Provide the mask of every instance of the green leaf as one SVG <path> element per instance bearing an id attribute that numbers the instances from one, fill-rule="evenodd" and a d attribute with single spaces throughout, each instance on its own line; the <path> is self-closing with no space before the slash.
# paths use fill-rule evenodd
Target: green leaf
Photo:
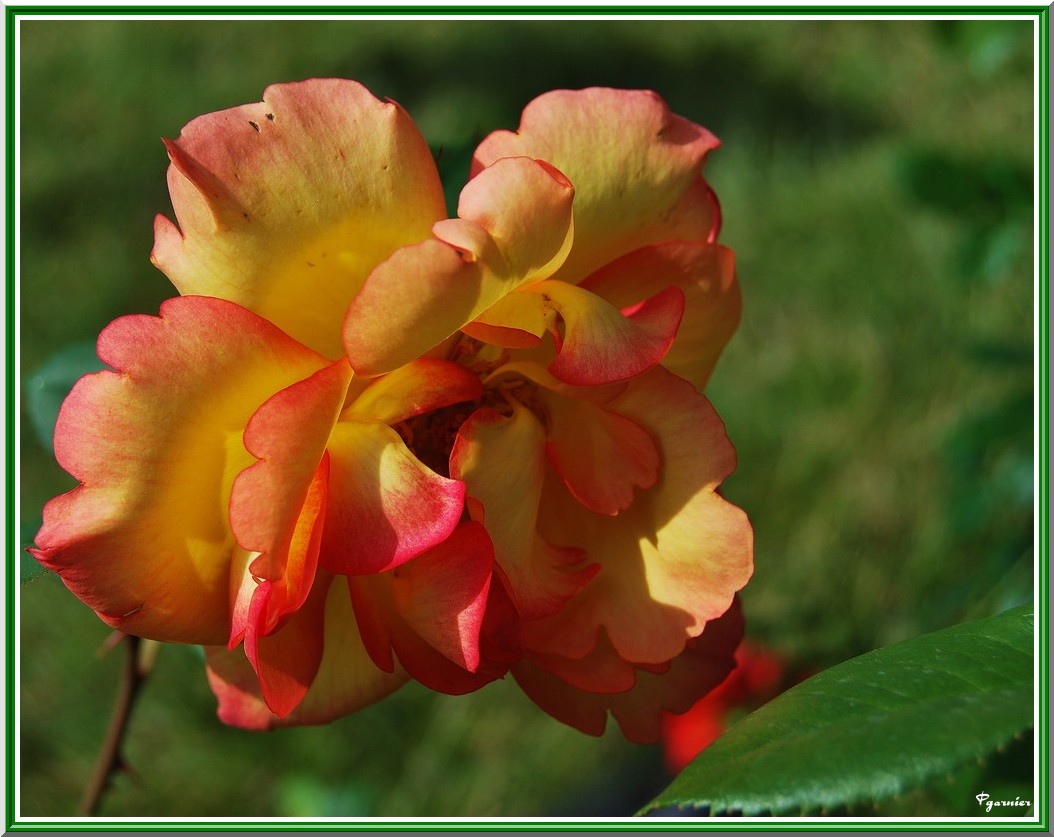
<path id="1" fill-rule="evenodd" d="M 96 356 L 94 343 L 81 343 L 68 346 L 53 355 L 33 374 L 25 382 L 25 406 L 33 428 L 41 444 L 49 451 L 53 451 L 53 434 L 60 406 L 78 379 L 86 374 L 107 368 Z"/>
<path id="2" fill-rule="evenodd" d="M 703 752 L 642 813 L 669 806 L 703 809 L 700 813 L 780 814 L 824 810 L 889 797 L 915 788 L 962 765 L 987 756 L 1033 725 L 1033 616 L 1031 604 L 996 616 L 932 633 L 857 657 L 814 676 L 751 714 Z"/>

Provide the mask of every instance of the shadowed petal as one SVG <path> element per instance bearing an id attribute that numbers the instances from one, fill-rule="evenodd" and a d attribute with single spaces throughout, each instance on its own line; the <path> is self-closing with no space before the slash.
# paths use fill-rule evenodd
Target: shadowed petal
<path id="1" fill-rule="evenodd" d="M 476 671 L 480 662 L 479 638 L 493 566 L 493 548 L 486 532 L 480 524 L 469 522 L 460 525 L 447 539 L 412 561 L 393 570 L 392 594 L 396 609 L 409 627 L 430 645 L 456 664 L 469 671 Z"/>
<path id="2" fill-rule="evenodd" d="M 605 632 L 601 629 L 595 647 L 583 657 L 574 659 L 555 654 L 544 654 L 528 651 L 525 657 L 536 667 L 558 677 L 566 683 L 578 689 L 590 692 L 612 694 L 629 691 L 636 684 L 637 670 L 632 664 L 622 659 L 610 644 Z"/>
<path id="3" fill-rule="evenodd" d="M 684 713 L 703 695 L 722 682 L 735 667 L 734 653 L 743 633 L 743 620 L 737 601 L 726 613 L 708 623 L 700 636 L 691 640 L 663 674 L 638 669 L 636 683 L 630 690 L 612 694 L 596 693 L 576 688 L 561 678 L 526 660 L 515 665 L 512 669 L 518 683 L 533 701 L 552 716 L 586 733 L 600 736 L 605 730 L 608 711 L 613 715 L 628 739 L 640 743 L 652 743 L 660 739 L 662 712 Z"/>
<path id="4" fill-rule="evenodd" d="M 261 694 L 270 711 L 282 719 L 294 710 L 307 693 L 318 671 L 323 653 L 324 609 L 330 578 L 314 576 L 315 560 L 307 560 L 310 576 L 306 572 L 301 584 L 309 593 L 295 611 L 286 611 L 284 621 L 274 629 L 267 628 L 275 613 L 283 609 L 285 594 L 276 582 L 265 581 L 257 588 L 250 607 L 249 626 L 245 636 L 244 651 L 260 682 Z M 317 556 L 319 527 L 315 524 L 311 547 Z"/>
<path id="5" fill-rule="evenodd" d="M 543 396 L 549 412 L 549 459 L 569 490 L 582 505 L 598 514 L 615 515 L 632 505 L 635 488 L 651 488 L 659 478 L 659 453 L 649 435 L 636 424 L 623 416 L 586 401 L 551 393 Z"/>
<path id="6" fill-rule="evenodd" d="M 430 358 L 422 358 L 372 381 L 344 412 L 342 417 L 351 420 L 376 420 L 393 425 L 412 417 L 460 402 L 478 399 L 482 394 L 482 384 L 477 376 L 457 364 Z"/>
<path id="7" fill-rule="evenodd" d="M 394 666 L 392 651 L 409 674 L 427 687 L 449 694 L 463 694 L 475 690 L 507 672 L 505 623 L 509 615 L 500 586 L 492 578 L 493 550 L 485 529 L 475 522 L 462 523 L 446 542 L 388 573 L 350 578 L 351 593 L 362 637 L 376 665 L 390 671 Z"/>
<path id="8" fill-rule="evenodd" d="M 465 482 L 472 518 L 483 522 L 494 544 L 495 560 L 510 581 L 510 591 L 521 614 L 525 619 L 555 612 L 593 578 L 598 568 L 584 565 L 582 550 L 557 547 L 537 536 L 536 523 L 545 467 L 545 439 L 543 427 L 529 410 L 515 403 L 512 415 L 508 418 L 489 408 L 478 410 L 461 427 L 450 458 L 451 475 Z"/>

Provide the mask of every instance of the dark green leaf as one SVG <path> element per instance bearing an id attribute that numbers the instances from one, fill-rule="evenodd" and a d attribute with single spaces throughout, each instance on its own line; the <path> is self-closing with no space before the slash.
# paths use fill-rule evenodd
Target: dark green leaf
<path id="1" fill-rule="evenodd" d="M 711 813 L 776 814 L 824 810 L 889 797 L 915 788 L 962 765 L 987 756 L 1032 726 L 1033 714 L 1033 616 L 1031 604 L 987 619 L 929 634 L 854 658 L 816 675 L 750 715 L 702 753 L 644 812 L 667 806 L 687 807 Z"/>
<path id="2" fill-rule="evenodd" d="M 94 344 L 83 343 L 68 346 L 56 353 L 36 372 L 27 378 L 24 392 L 26 409 L 33 428 L 41 444 L 49 451 L 53 450 L 53 434 L 60 406 L 78 379 L 86 374 L 106 368 L 96 355 Z"/>

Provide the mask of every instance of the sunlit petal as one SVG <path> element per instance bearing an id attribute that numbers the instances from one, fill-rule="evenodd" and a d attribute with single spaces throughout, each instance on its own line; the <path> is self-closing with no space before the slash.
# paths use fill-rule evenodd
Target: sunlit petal
<path id="1" fill-rule="evenodd" d="M 662 362 L 667 369 L 691 382 L 700 390 L 704 388 L 721 353 L 739 324 L 742 304 L 739 285 L 736 278 L 734 252 L 719 245 L 694 242 L 677 242 L 656 245 L 635 251 L 613 262 L 585 279 L 580 286 L 621 309 L 634 304 L 666 288 L 677 287 L 684 293 L 684 313 L 676 338 Z"/>
<path id="2" fill-rule="evenodd" d="M 167 178 L 178 225 L 158 215 L 152 259 L 182 294 L 205 294 L 235 301 L 267 318 L 303 343 L 334 359 L 341 356 L 340 328 L 345 309 L 371 270 L 399 247 L 429 238 L 431 225 L 445 215 L 442 187 L 428 147 L 407 114 L 396 103 L 379 101 L 358 83 L 333 78 L 270 86 L 260 102 L 202 116 L 186 125 L 177 140 L 165 142 L 172 162 Z"/>
<path id="3" fill-rule="evenodd" d="M 228 500 L 235 475 L 253 462 L 240 437 L 253 412 L 274 393 L 307 377 L 326 364 L 325 359 L 302 346 L 259 317 L 233 303 L 201 297 L 182 297 L 165 302 L 158 317 L 136 315 L 119 319 L 102 332 L 98 345 L 99 356 L 114 369 L 82 378 L 63 405 L 56 428 L 56 457 L 83 485 L 47 503 L 34 554 L 107 622 L 123 631 L 162 640 L 221 645 L 229 639 L 228 590 L 235 540 L 228 524 Z"/>
<path id="4" fill-rule="evenodd" d="M 435 226 L 435 239 L 400 250 L 375 270 L 349 308 L 344 324 L 344 346 L 357 373 L 370 376 L 393 370 L 434 347 L 518 287 L 543 278 L 562 261 L 570 245 L 573 190 L 564 177 L 544 163 L 527 159 L 506 160 L 483 172 L 466 187 L 462 205 L 469 216 L 442 222 Z"/>
<path id="5" fill-rule="evenodd" d="M 438 475 L 421 463 L 408 449 L 396 432 L 382 422 L 342 421 L 337 424 L 329 440 L 331 476 L 321 564 L 333 572 L 351 575 L 381 572 L 394 568 L 445 540 L 455 528 L 463 512 L 465 487 L 462 483 Z"/>
<path id="6" fill-rule="evenodd" d="M 634 664 L 658 663 L 678 655 L 688 638 L 697 635 L 705 623 L 726 612 L 734 595 L 749 579 L 753 565 L 752 531 L 744 513 L 716 493 L 717 486 L 735 469 L 735 453 L 711 404 L 686 382 L 658 367 L 634 381 L 604 406 L 644 429 L 656 445 L 661 463 L 658 483 L 637 495 L 628 509 L 613 517 L 587 513 L 558 479 L 547 479 L 538 521 L 542 537 L 582 549 L 603 567 L 595 580 L 558 614 L 525 625 L 526 644 L 534 650 L 579 658 L 592 648 L 598 627 L 605 627 L 618 654 Z"/>
<path id="7" fill-rule="evenodd" d="M 575 187 L 574 219 L 576 236 L 569 256 L 553 277 L 575 284 L 612 260 L 648 244 L 674 240 L 710 241 L 719 221 L 716 202 L 700 175 L 708 153 L 719 146 L 718 140 L 707 130 L 671 113 L 665 103 L 653 92 L 593 88 L 579 91 L 557 90 L 538 97 L 524 109 L 518 131 L 497 131 L 486 138 L 475 152 L 472 175 L 504 157 L 529 156 L 546 160 L 562 172 Z"/>

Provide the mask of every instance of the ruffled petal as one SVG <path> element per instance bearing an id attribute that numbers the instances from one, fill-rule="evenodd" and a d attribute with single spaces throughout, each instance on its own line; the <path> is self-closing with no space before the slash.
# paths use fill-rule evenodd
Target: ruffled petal
<path id="1" fill-rule="evenodd" d="M 288 616 L 301 608 L 312 588 L 316 575 L 329 476 L 329 458 L 324 455 L 291 516 L 290 528 L 288 532 L 276 526 L 271 540 L 265 541 L 267 549 L 259 551 L 241 550 L 232 564 L 232 602 L 231 635 L 227 647 L 232 648 L 245 638 L 247 656 L 254 661 L 255 640 L 273 633 Z M 236 481 L 232 496 L 232 506 L 246 504 L 253 493 L 244 491 L 239 497 L 239 482 L 244 483 L 244 471 Z M 257 502 L 268 502 L 268 492 L 258 492 Z M 262 528 L 252 533 L 258 537 L 268 533 Z M 264 523 L 283 523 L 282 517 L 278 518 Z"/>
<path id="2" fill-rule="evenodd" d="M 654 486 L 659 476 L 659 454 L 650 436 L 638 425 L 623 416 L 587 401 L 562 396 L 554 392 L 543 395 L 549 413 L 548 448 L 550 462 L 575 498 L 588 509 L 599 514 L 615 515 L 632 505 L 635 488 L 647 489 Z"/>
<path id="3" fill-rule="evenodd" d="M 218 698 L 218 717 L 225 723 L 242 728 L 261 730 L 280 726 L 324 724 L 359 710 L 389 695 L 408 680 L 403 671 L 383 672 L 373 664 L 362 644 L 352 608 L 346 578 L 333 578 L 324 601 L 324 643 L 322 659 L 308 692 L 290 714 L 281 719 L 270 711 L 262 698 L 257 676 L 241 650 L 229 651 L 223 646 L 206 648 L 209 684 Z M 313 599 L 309 599 L 304 608 L 318 607 Z"/>
<path id="4" fill-rule="evenodd" d="M 526 659 L 512 668 L 516 680 L 530 698 L 550 715 L 586 733 L 599 736 L 605 731 L 608 712 L 613 715 L 627 739 L 640 743 L 653 743 L 659 739 L 663 712 L 684 713 L 701 697 L 722 682 L 735 667 L 735 650 L 743 635 L 743 621 L 738 602 L 734 602 L 727 612 L 706 625 L 702 634 L 690 641 L 664 673 L 654 673 L 641 669 L 637 671 L 636 684 L 628 691 L 606 694 L 582 690 Z"/>
<path id="5" fill-rule="evenodd" d="M 485 138 L 475 153 L 471 175 L 505 157 L 529 156 L 546 160 L 562 172 L 575 187 L 575 240 L 571 252 L 554 278 L 575 284 L 612 260 L 646 245 L 671 240 L 708 241 L 716 234 L 719 218 L 714 198 L 700 175 L 708 153 L 720 144 L 709 131 L 671 113 L 665 103 L 653 92 L 594 88 L 577 91 L 553 91 L 538 97 L 525 108 L 517 132 L 498 131 Z"/>
<path id="6" fill-rule="evenodd" d="M 498 637 L 504 626 L 500 585 L 493 583 L 493 549 L 484 528 L 475 522 L 462 523 L 449 538 L 428 552 L 386 574 L 352 577 L 350 587 L 361 634 L 375 664 L 388 671 L 394 667 L 393 650 L 403 668 L 415 679 L 434 690 L 450 694 L 461 694 L 474 691 L 507 671 L 501 649 L 494 647 L 495 640 L 507 643 L 507 637 Z M 496 602 L 490 603 L 490 590 L 496 590 Z"/>
<path id="7" fill-rule="evenodd" d="M 482 394 L 482 384 L 478 377 L 460 365 L 437 359 L 422 358 L 372 381 L 344 412 L 342 417 L 351 420 L 376 420 L 392 425 L 421 414 L 462 402 L 477 400 Z"/>
<path id="8" fill-rule="evenodd" d="M 378 101 L 359 83 L 331 78 L 270 86 L 264 93 L 264 101 L 202 116 L 185 125 L 178 140 L 165 142 L 170 156 L 169 187 L 178 225 L 158 215 L 152 259 L 183 294 L 205 294 L 233 300 L 274 322 L 302 343 L 334 359 L 342 355 L 340 332 L 343 313 L 371 270 L 400 247 L 429 238 L 432 223 L 446 216 L 442 187 L 428 147 L 407 114 L 395 103 Z"/>
<path id="9" fill-rule="evenodd" d="M 430 350 L 518 287 L 542 279 L 563 262 L 572 238 L 571 208 L 574 190 L 562 175 L 543 162 L 526 159 L 504 160 L 479 174 L 464 190 L 460 206 L 462 217 L 435 224 L 435 239 L 400 250 L 373 272 L 349 308 L 344 323 L 344 347 L 357 373 L 372 376 L 393 370 Z"/>
<path id="10" fill-rule="evenodd" d="M 554 331 L 558 316 L 557 310 L 550 299 L 539 293 L 532 293 L 532 286 L 508 293 L 473 321 L 462 326 L 464 333 L 476 339 L 505 348 L 530 348 L 539 344 L 543 335 Z M 539 286 L 551 283 L 539 282 Z"/>
<path id="11" fill-rule="evenodd" d="M 269 710 L 280 718 L 286 717 L 303 700 L 316 676 L 323 656 L 323 636 L 325 621 L 324 604 L 328 594 L 329 576 L 316 578 L 312 572 L 310 594 L 297 610 L 290 612 L 280 626 L 265 633 L 267 626 L 276 611 L 283 609 L 282 602 L 274 603 L 273 598 L 285 598 L 275 582 L 265 581 L 256 589 L 250 608 L 250 626 L 245 635 L 244 651 L 259 680 L 262 696 Z M 317 537 L 314 547 L 317 554 Z"/>
<path id="12" fill-rule="evenodd" d="M 595 295 L 566 282 L 539 282 L 538 291 L 548 298 L 559 313 L 565 327 L 556 358 L 548 369 L 559 381 L 578 386 L 597 386 L 634 377 L 661 361 L 674 341 L 682 316 L 684 300 L 681 290 L 671 287 L 632 307 L 619 311 Z"/>
<path id="13" fill-rule="evenodd" d="M 741 292 L 736 278 L 734 252 L 719 245 L 694 242 L 674 242 L 643 248 L 618 259 L 585 279 L 580 285 L 621 310 L 667 288 L 678 287 L 685 295 L 684 313 L 676 338 L 662 362 L 667 369 L 703 390 L 722 351 L 739 324 L 741 313 Z"/>
<path id="14" fill-rule="evenodd" d="M 545 469 L 545 430 L 529 410 L 514 402 L 510 418 L 488 407 L 478 410 L 461 427 L 450 457 L 451 476 L 465 482 L 468 496 L 473 500 L 468 505 L 473 519 L 484 523 L 494 545 L 495 560 L 509 580 L 510 591 L 518 609 L 525 619 L 555 612 L 593 578 L 599 567 L 585 564 L 582 551 L 555 546 L 537 536 L 536 522 Z"/>
<path id="15" fill-rule="evenodd" d="M 331 464 L 330 490 L 321 558 L 322 565 L 333 572 L 350 575 L 384 572 L 405 562 L 445 540 L 453 532 L 463 513 L 465 488 L 462 483 L 439 476 L 424 465 L 411 453 L 395 431 L 381 422 L 341 421 L 334 428 L 329 440 Z"/>
<path id="16" fill-rule="evenodd" d="M 479 639 L 493 567 L 493 548 L 484 528 L 479 524 L 468 522 L 460 525 L 449 538 L 413 560 L 393 570 L 392 592 L 395 608 L 409 627 L 426 642 L 456 664 L 469 671 L 476 671 L 480 663 Z"/>
<path id="17" fill-rule="evenodd" d="M 637 669 L 630 663 L 621 658 L 610 644 L 605 632 L 601 630 L 595 647 L 583 657 L 574 659 L 555 654 L 544 654 L 528 651 L 526 657 L 534 666 L 554 675 L 575 688 L 594 693 L 613 694 L 627 691 L 636 685 Z"/>
<path id="18" fill-rule="evenodd" d="M 61 465 L 83 484 L 47 504 L 33 554 L 109 624 L 119 630 L 156 639 L 204 644 L 225 644 L 229 635 L 228 587 L 235 542 L 228 523 L 228 500 L 235 475 L 253 462 L 240 437 L 252 413 L 274 393 L 311 375 L 328 361 L 297 343 L 266 321 L 234 303 L 202 297 L 182 297 L 164 302 L 159 317 L 139 315 L 120 318 L 103 331 L 98 342 L 99 357 L 115 370 L 89 375 L 79 381 L 61 409 L 56 428 L 56 455 Z"/>
<path id="19" fill-rule="evenodd" d="M 645 301 L 638 300 L 622 312 L 600 297 L 564 282 L 541 281 L 510 293 L 463 329 L 468 335 L 509 348 L 528 348 L 536 344 L 543 334 L 552 332 L 558 353 L 548 370 L 564 383 L 581 386 L 597 386 L 634 377 L 662 360 L 674 341 L 682 316 L 684 297 L 678 288 L 668 287 Z M 555 327 L 558 320 L 563 324 L 562 332 Z"/>
<path id="20" fill-rule="evenodd" d="M 257 410 L 249 421 L 244 436 L 244 445 L 259 461 L 238 475 L 233 484 L 230 505 L 230 523 L 236 538 L 243 548 L 260 554 L 249 569 L 256 578 L 277 580 L 283 578 L 289 545 L 310 486 L 318 471 L 331 433 L 344 402 L 351 375 L 350 367 L 344 359 L 275 394 Z"/>
<path id="21" fill-rule="evenodd" d="M 603 567 L 597 578 L 557 614 L 525 625 L 525 645 L 535 651 L 581 657 L 593 647 L 598 627 L 605 627 L 619 656 L 635 664 L 660 663 L 679 654 L 688 638 L 699 634 L 705 623 L 724 613 L 752 573 L 752 530 L 744 513 L 715 493 L 718 486 L 735 468 L 735 455 L 721 421 L 708 401 L 688 383 L 659 367 L 630 382 L 624 391 L 604 405 L 646 431 L 658 448 L 661 463 L 658 483 L 647 491 L 638 492 L 631 507 L 612 518 L 586 512 L 558 479 L 547 479 L 538 518 L 539 534 L 550 540 L 582 548 Z"/>

